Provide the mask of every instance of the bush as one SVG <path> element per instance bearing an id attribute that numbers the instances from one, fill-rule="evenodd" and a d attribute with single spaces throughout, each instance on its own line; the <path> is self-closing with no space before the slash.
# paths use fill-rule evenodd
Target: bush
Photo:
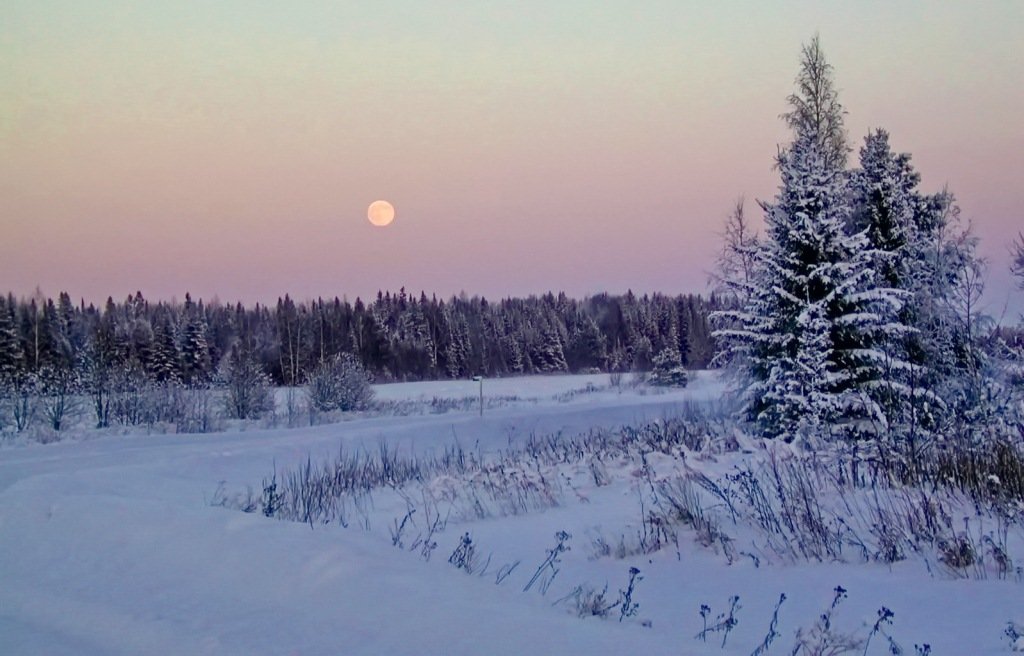
<path id="1" fill-rule="evenodd" d="M 344 353 L 328 361 L 321 363 L 311 374 L 307 383 L 307 392 L 311 408 L 316 411 L 327 412 L 336 410 L 349 411 L 366 409 L 372 400 L 374 392 L 370 385 L 370 377 L 359 360 L 352 354 Z"/>
<path id="2" fill-rule="evenodd" d="M 229 355 L 224 371 L 224 376 L 227 387 L 224 401 L 227 413 L 232 418 L 244 419 L 255 418 L 274 408 L 270 377 L 263 372 L 259 363 L 252 353 L 236 344 Z"/>

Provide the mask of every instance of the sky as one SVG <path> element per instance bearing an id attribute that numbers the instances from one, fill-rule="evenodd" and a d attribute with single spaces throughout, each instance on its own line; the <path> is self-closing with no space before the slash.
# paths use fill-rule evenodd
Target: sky
<path id="1" fill-rule="evenodd" d="M 740 194 L 759 221 L 756 199 L 770 200 L 778 185 L 772 157 L 789 136 L 780 118 L 798 69 L 801 46 L 817 32 L 834 70 L 854 147 L 873 127 L 888 129 L 894 149 L 911 153 L 926 191 L 953 190 L 989 261 L 988 311 L 996 315 L 1024 311 L 1024 292 L 1016 291 L 1008 271 L 1008 246 L 1024 225 L 1024 2 L 629 2 L 522 0 L 515 2 L 279 2 L 256 0 L 133 2 L 6 0 L 0 6 L 0 288 L 25 296 L 37 288 L 95 302 L 141 290 L 147 298 L 217 297 L 224 301 L 269 302 L 286 293 L 299 298 L 373 296 L 378 289 L 480 294 L 490 298 L 563 290 L 575 297 L 598 292 L 706 292 L 723 220 Z M 377 198 L 391 201 L 398 215 L 386 229 L 369 225 L 366 207 Z"/>

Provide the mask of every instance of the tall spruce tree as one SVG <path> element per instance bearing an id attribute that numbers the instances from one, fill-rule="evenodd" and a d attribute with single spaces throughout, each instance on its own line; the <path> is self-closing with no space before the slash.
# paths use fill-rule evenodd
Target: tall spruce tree
<path id="1" fill-rule="evenodd" d="M 851 279 L 861 274 L 849 258 L 856 245 L 844 234 L 846 180 L 842 170 L 830 165 L 815 134 L 798 134 L 795 142 L 778 160 L 783 182 L 774 204 L 766 204 L 767 239 L 758 256 L 761 275 L 735 336 L 744 341 L 754 382 L 750 414 L 765 435 L 790 439 L 800 434 L 811 434 L 835 422 L 847 401 L 840 396 L 850 384 L 850 372 L 841 365 L 840 319 L 847 314 Z"/>
<path id="2" fill-rule="evenodd" d="M 23 371 L 24 359 L 15 322 L 13 302 L 9 305 L 7 300 L 0 295 L 0 390 L 7 384 L 12 384 L 18 375 Z"/>
<path id="3" fill-rule="evenodd" d="M 153 381 L 165 383 L 180 382 L 180 370 L 178 349 L 174 337 L 174 329 L 168 312 L 166 308 L 161 314 L 155 317 L 153 328 L 153 335 L 152 348 L 147 361 L 147 372 Z"/>
<path id="4" fill-rule="evenodd" d="M 200 386 L 206 383 L 209 379 L 211 368 L 211 363 L 208 344 L 206 338 L 206 323 L 200 315 L 196 314 L 187 321 L 182 339 L 181 348 L 181 369 L 184 382 L 189 385 Z"/>
<path id="5" fill-rule="evenodd" d="M 872 346 L 883 355 L 877 365 L 885 370 L 869 391 L 884 412 L 890 426 L 906 426 L 915 431 L 934 423 L 931 409 L 941 407 L 943 402 L 932 390 L 936 387 L 943 362 L 949 357 L 939 345 L 948 341 L 940 338 L 943 327 L 951 324 L 941 300 L 948 292 L 949 272 L 942 263 L 947 260 L 941 244 L 944 208 L 948 201 L 941 197 L 926 197 L 917 190 L 921 176 L 912 168 L 909 154 L 895 154 L 890 147 L 888 132 L 877 129 L 868 135 L 860 152 L 860 169 L 853 173 L 853 213 L 851 229 L 863 232 L 870 252 L 871 265 L 879 283 L 902 292 L 904 303 L 899 310 L 880 308 L 886 323 L 886 329 Z"/>
<path id="6" fill-rule="evenodd" d="M 714 335 L 724 341 L 735 361 L 745 368 L 750 378 L 748 413 L 763 435 L 791 439 L 800 436 L 822 436 L 841 428 L 844 432 L 861 430 L 865 424 L 885 420 L 875 400 L 865 391 L 880 377 L 879 363 L 883 356 L 872 346 L 886 328 L 888 308 L 900 308 L 899 293 L 879 285 L 872 263 L 872 254 L 864 232 L 851 232 L 850 180 L 845 168 L 847 150 L 842 110 L 831 73 L 816 37 L 804 48 L 797 93 L 790 97 L 791 112 L 783 115 L 795 133 L 792 144 L 779 152 L 777 162 L 782 182 L 774 202 L 761 204 L 766 213 L 766 238 L 756 251 L 753 285 L 742 308 L 712 314 L 719 328 Z"/>

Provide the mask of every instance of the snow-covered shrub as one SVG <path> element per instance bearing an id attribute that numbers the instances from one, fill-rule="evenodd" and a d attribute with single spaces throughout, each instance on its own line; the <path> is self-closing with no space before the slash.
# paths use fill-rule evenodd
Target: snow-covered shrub
<path id="1" fill-rule="evenodd" d="M 218 398 L 220 391 L 206 387 L 180 387 L 176 390 L 179 395 L 178 410 L 174 423 L 176 433 L 206 433 L 224 429 L 221 420 L 223 415 L 217 411 L 218 406 L 224 406 L 223 398 Z M 267 398 L 269 409 L 273 407 L 272 398 L 268 390 Z"/>
<path id="2" fill-rule="evenodd" d="M 1024 652 L 1024 622 L 1017 623 L 1011 620 L 1007 622 L 1007 625 L 1004 631 L 1004 635 L 1009 642 L 1011 651 L 1016 652 Z"/>
<path id="3" fill-rule="evenodd" d="M 274 408 L 270 377 L 264 372 L 257 358 L 248 350 L 236 344 L 232 349 L 223 369 L 223 376 L 226 387 L 224 399 L 225 408 L 229 417 L 240 419 L 257 418 Z"/>
<path id="4" fill-rule="evenodd" d="M 141 368 L 129 366 L 115 370 L 110 376 L 110 398 L 107 410 L 107 421 L 115 421 L 122 425 L 131 426 L 147 423 L 155 423 L 154 400 L 163 397 L 163 384 L 149 382 Z"/>
<path id="5" fill-rule="evenodd" d="M 373 398 L 374 392 L 370 384 L 370 377 L 357 357 L 349 353 L 345 353 L 319 365 L 311 374 L 307 383 L 307 393 L 311 409 L 321 412 L 362 410 L 368 407 Z"/>

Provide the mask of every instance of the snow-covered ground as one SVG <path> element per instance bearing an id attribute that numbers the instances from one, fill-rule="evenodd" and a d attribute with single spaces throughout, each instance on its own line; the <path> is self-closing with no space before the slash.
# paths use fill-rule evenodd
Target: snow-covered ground
<path id="1" fill-rule="evenodd" d="M 469 453 L 490 454 L 522 448 L 532 436 L 565 435 L 660 420 L 722 400 L 726 387 L 711 374 L 700 373 L 688 389 L 656 393 L 643 389 L 605 390 L 606 377 L 548 377 L 483 381 L 485 393 L 531 400 L 476 413 L 476 409 L 400 417 L 372 416 L 308 428 L 252 430 L 200 435 L 126 435 L 0 450 L 0 654 L 748 654 L 765 638 L 779 594 L 786 593 L 770 653 L 789 653 L 798 627 L 810 630 L 841 584 L 849 593 L 835 613 L 835 630 L 866 635 L 882 605 L 896 613 L 888 632 L 911 655 L 915 644 L 929 643 L 934 654 L 1008 653 L 1007 621 L 1024 622 L 1024 586 L 1017 580 L 964 580 L 933 573 L 913 557 L 894 565 L 835 563 L 756 563 L 746 556 L 732 559 L 689 538 L 654 553 L 600 557 L 596 544 L 632 537 L 640 522 L 640 461 L 606 462 L 612 483 L 597 487 L 588 468 L 569 466 L 535 475 L 558 475 L 559 499 L 548 508 L 520 514 L 485 513 L 482 520 L 448 509 L 447 527 L 433 535 L 438 547 L 426 559 L 413 540 L 425 530 L 424 489 L 443 493 L 444 480 L 378 491 L 350 511 L 346 526 L 288 522 L 212 503 L 260 486 L 270 475 L 336 457 L 341 447 L 348 453 L 376 453 L 382 441 L 402 455 L 435 456 L 457 443 Z M 627 587 L 631 566 L 641 570 L 632 599 L 638 611 L 620 622 L 618 608 L 605 619 L 576 617 L 573 591 L 608 586 L 609 601 Z M 476 382 L 379 385 L 379 399 L 463 398 L 477 393 Z M 735 629 L 695 640 L 702 627 L 701 604 L 710 606 L 710 622 L 727 609 L 732 595 L 739 595 Z M 539 584 L 523 591 L 562 531 L 571 534 L 545 592 L 540 589 L 553 569 L 544 570 Z M 728 471 L 727 460 L 709 459 L 684 463 L 661 457 L 647 464 L 662 473 L 685 468 Z M 448 562 L 466 532 L 479 554 L 471 575 Z M 393 536 L 408 508 L 418 508 L 396 542 Z M 869 653 L 889 653 L 880 634 L 873 639 Z M 598 390 L 572 395 L 592 383 Z"/>

